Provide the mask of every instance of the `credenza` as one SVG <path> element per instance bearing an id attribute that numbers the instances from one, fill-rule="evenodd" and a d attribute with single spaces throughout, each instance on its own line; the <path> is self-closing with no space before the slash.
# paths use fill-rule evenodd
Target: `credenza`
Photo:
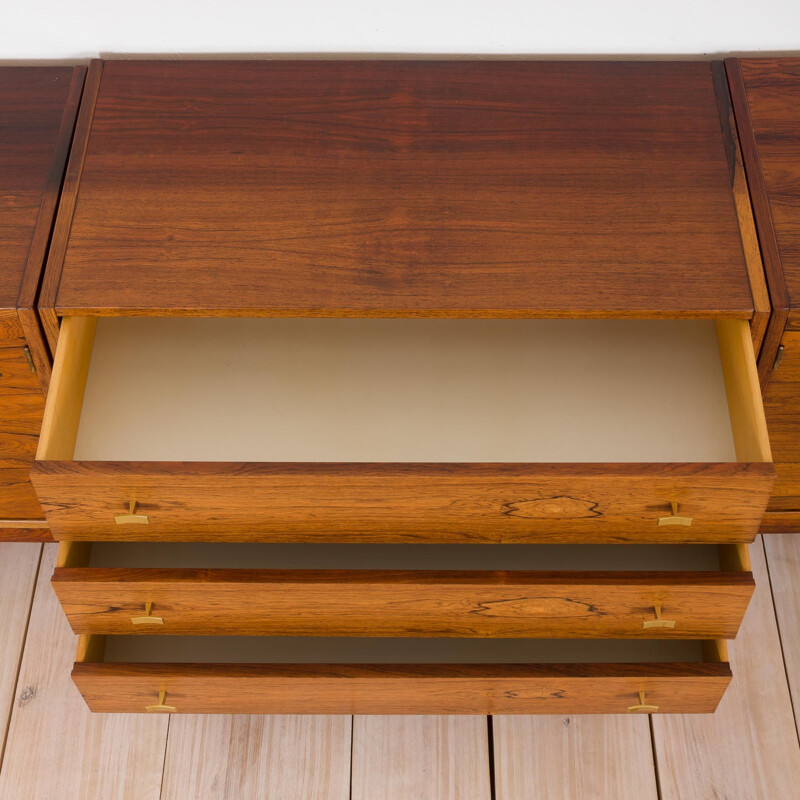
<path id="1" fill-rule="evenodd" d="M 53 149 L 36 235 L 43 241 L 27 258 L 28 288 L 9 312 L 37 342 L 40 387 L 29 439 L 39 446 L 19 485 L 36 490 L 30 513 L 8 515 L 9 528 L 61 542 L 52 585 L 79 640 L 73 679 L 92 711 L 140 713 L 692 713 L 713 712 L 731 678 L 725 641 L 735 637 L 753 590 L 746 544 L 799 507 L 787 496 L 794 441 L 787 384 L 793 367 L 783 265 L 793 251 L 779 224 L 800 231 L 796 204 L 773 222 L 769 143 L 775 86 L 800 86 L 800 62 L 365 60 L 100 60 L 73 71 Z M 800 142 L 787 152 L 784 138 L 774 157 L 800 161 Z M 17 367 L 1 396 L 14 397 L 22 362 Z"/>

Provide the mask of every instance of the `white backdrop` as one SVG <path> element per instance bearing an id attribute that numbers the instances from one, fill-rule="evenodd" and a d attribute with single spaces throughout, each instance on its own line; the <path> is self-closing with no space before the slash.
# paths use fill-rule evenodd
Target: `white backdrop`
<path id="1" fill-rule="evenodd" d="M 112 53 L 373 53 L 620 54 L 653 53 L 668 54 L 800 50 L 800 0 L 293 0 L 63 0 L 0 0 L 0 59 L 73 59 Z"/>

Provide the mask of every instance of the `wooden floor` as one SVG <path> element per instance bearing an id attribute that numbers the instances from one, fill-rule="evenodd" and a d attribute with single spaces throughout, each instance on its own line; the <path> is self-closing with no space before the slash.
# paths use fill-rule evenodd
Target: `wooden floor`
<path id="1" fill-rule="evenodd" d="M 789 800 L 800 797 L 800 751 L 795 710 L 800 711 L 800 536 L 784 535 L 757 541 L 751 549 L 757 589 L 737 641 L 730 648 L 735 680 L 714 716 L 460 717 L 201 716 L 91 715 L 68 677 L 76 644 L 49 585 L 56 545 L 0 544 L 0 800 L 413 800 Z"/>

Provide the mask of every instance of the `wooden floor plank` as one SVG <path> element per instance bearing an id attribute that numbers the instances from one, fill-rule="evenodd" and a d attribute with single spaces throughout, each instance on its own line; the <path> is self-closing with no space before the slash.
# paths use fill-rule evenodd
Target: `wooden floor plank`
<path id="1" fill-rule="evenodd" d="M 647 716 L 497 716 L 493 719 L 496 800 L 652 800 L 656 800 L 657 792 L 650 733 Z"/>
<path id="2" fill-rule="evenodd" d="M 730 657 L 734 678 L 716 713 L 712 715 L 680 716 L 653 716 L 653 728 L 663 800 L 769 800 L 791 796 L 800 784 L 800 755 L 766 567 L 763 545 L 760 536 L 750 549 L 756 588 L 737 640 L 730 645 Z"/>
<path id="3" fill-rule="evenodd" d="M 0 775 L 0 798 L 47 800 L 158 800 L 161 783 L 168 717 L 163 716 L 133 715 L 92 715 L 69 677 L 77 643 L 49 583 L 55 560 L 57 544 L 45 545 L 16 692 L 3 769 Z"/>
<path id="4" fill-rule="evenodd" d="M 482 716 L 432 716 L 355 716 L 353 726 L 352 800 L 489 800 L 491 794 L 487 720 Z"/>
<path id="5" fill-rule="evenodd" d="M 22 653 L 41 551 L 41 545 L 25 543 L 0 543 L 0 761 L 1 765 Z"/>
<path id="6" fill-rule="evenodd" d="M 176 715 L 171 718 L 161 800 L 330 800 L 349 800 L 352 717 L 348 716 L 270 716 Z"/>
<path id="7" fill-rule="evenodd" d="M 789 687 L 793 703 L 796 724 L 800 729 L 800 625 L 797 618 L 800 613 L 800 537 L 796 534 L 775 534 L 764 537 L 764 541 L 776 615 L 778 623 Z"/>

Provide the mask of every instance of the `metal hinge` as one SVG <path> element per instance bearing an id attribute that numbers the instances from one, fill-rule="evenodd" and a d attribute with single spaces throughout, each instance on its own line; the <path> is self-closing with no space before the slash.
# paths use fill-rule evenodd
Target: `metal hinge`
<path id="1" fill-rule="evenodd" d="M 785 347 L 782 343 L 778 348 L 775 359 L 773 365 L 773 370 L 776 370 L 779 366 L 782 360 L 785 351 Z"/>
<path id="2" fill-rule="evenodd" d="M 25 357 L 29 365 L 31 372 L 36 372 L 35 366 L 30 350 L 28 346 L 24 346 L 23 350 L 24 350 Z"/>

